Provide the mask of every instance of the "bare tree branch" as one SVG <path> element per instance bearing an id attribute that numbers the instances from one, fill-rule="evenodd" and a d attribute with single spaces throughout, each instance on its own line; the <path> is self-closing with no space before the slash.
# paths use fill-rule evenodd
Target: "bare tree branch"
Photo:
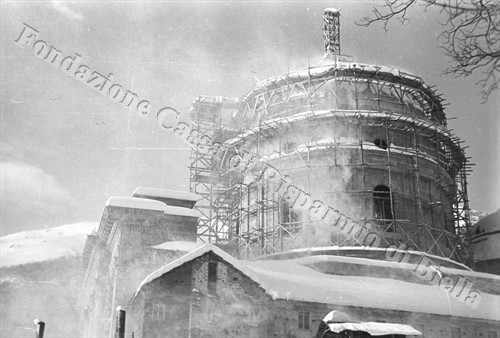
<path id="1" fill-rule="evenodd" d="M 439 8 L 442 18 L 441 23 L 443 30 L 439 36 L 445 53 L 452 61 L 450 66 L 443 72 L 457 77 L 468 76 L 475 72 L 482 72 L 482 79 L 476 83 L 480 86 L 483 102 L 487 100 L 490 94 L 498 89 L 500 78 L 500 0 L 384 0 L 384 4 L 373 7 L 371 15 L 363 18 L 357 25 L 367 26 L 380 21 L 387 32 L 388 22 L 397 20 L 403 23 L 409 20 L 408 15 L 409 9 L 417 5 L 422 6 L 425 10 L 431 7 Z"/>

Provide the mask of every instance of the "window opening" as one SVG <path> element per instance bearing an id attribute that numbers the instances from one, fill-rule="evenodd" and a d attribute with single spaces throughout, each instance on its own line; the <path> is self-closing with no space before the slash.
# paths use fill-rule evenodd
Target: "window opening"
<path id="1" fill-rule="evenodd" d="M 208 294 L 213 296 L 216 292 L 217 272 L 217 262 L 208 262 Z"/>
<path id="2" fill-rule="evenodd" d="M 493 331 L 491 330 L 487 332 L 487 338 L 498 338 L 498 334 L 497 331 Z"/>
<path id="3" fill-rule="evenodd" d="M 383 139 L 375 139 L 373 142 L 376 146 L 382 149 L 387 149 L 388 147 L 387 141 Z"/>
<path id="4" fill-rule="evenodd" d="M 165 305 L 160 303 L 155 303 L 154 305 L 153 303 L 152 314 L 152 320 L 155 321 L 164 320 L 165 318 Z"/>
<path id="5" fill-rule="evenodd" d="M 297 146 L 296 142 L 288 141 L 283 144 L 283 153 L 285 154 L 289 154 L 296 150 Z"/>
<path id="6" fill-rule="evenodd" d="M 453 338 L 461 338 L 461 329 L 458 327 L 451 327 L 450 330 L 450 334 L 451 332 L 450 337 Z"/>
<path id="7" fill-rule="evenodd" d="M 392 197 L 390 189 L 388 187 L 383 185 L 375 186 L 373 193 L 374 209 L 374 218 L 385 221 L 392 220 L 394 219 L 392 204 Z M 389 228 L 385 231 L 391 231 Z"/>
<path id="8" fill-rule="evenodd" d="M 281 198 L 280 203 L 280 212 L 281 224 L 286 228 L 292 232 L 296 232 L 294 230 L 298 231 L 300 219 L 299 214 L 292 209 L 287 201 Z"/>
<path id="9" fill-rule="evenodd" d="M 300 329 L 309 330 L 310 326 L 309 324 L 310 318 L 310 313 L 308 312 L 298 312 L 298 328 Z"/>

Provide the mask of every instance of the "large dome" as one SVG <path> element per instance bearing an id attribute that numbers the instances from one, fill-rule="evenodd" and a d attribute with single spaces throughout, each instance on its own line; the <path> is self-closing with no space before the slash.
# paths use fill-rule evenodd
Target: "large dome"
<path id="1" fill-rule="evenodd" d="M 340 37 L 338 27 L 339 12 L 325 11 L 325 56 L 319 66 L 270 78 L 259 83 L 242 98 L 234 100 L 219 98 L 200 97 L 194 102 L 191 115 L 201 132 L 222 143 L 221 149 L 214 157 L 195 149 L 191 174 L 192 190 L 206 197 L 197 205 L 204 215 L 199 232 L 206 241 L 218 243 L 244 257 L 252 257 L 305 247 L 362 245 L 324 221 L 313 220 L 307 211 L 301 210 L 277 192 L 276 183 L 265 179 L 255 179 L 257 171 L 264 165 L 277 169 L 282 177 L 289 176 L 297 188 L 360 224 L 365 224 L 382 238 L 382 247 L 404 243 L 405 247 L 471 265 L 468 202 L 466 189 L 467 161 L 459 140 L 448 130 L 441 95 L 419 77 L 393 68 L 355 62 L 350 56 L 340 55 Z M 235 156 L 241 160 L 253 158 L 246 166 L 233 166 Z"/>

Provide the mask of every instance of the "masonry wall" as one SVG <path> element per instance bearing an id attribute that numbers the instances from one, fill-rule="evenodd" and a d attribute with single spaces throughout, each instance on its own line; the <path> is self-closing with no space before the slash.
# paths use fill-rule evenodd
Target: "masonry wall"
<path id="1" fill-rule="evenodd" d="M 116 252 L 116 256 L 111 259 L 110 266 L 110 271 L 116 271 L 116 285 L 117 293 L 115 301 L 115 305 L 123 305 L 127 303 L 133 293 L 148 274 L 183 255 L 186 252 L 176 251 L 156 250 L 150 247 L 169 241 L 174 241 L 190 239 L 194 236 L 184 229 L 182 237 L 177 235 L 182 231 L 173 232 L 171 228 L 178 229 L 187 223 L 185 222 L 178 224 L 162 224 L 146 227 L 124 224 L 120 226 L 120 240 L 116 243 L 116 247 L 109 251 Z"/>
<path id="2" fill-rule="evenodd" d="M 146 276 L 156 270 L 186 253 L 181 251 L 156 250 L 151 247 L 169 241 L 195 241 L 197 218 L 166 215 L 161 212 L 117 207 L 106 207 L 100 227 L 100 237 L 89 251 L 89 260 L 85 273 L 83 286 L 79 301 L 81 316 L 84 323 L 86 337 L 112 337 L 114 333 L 115 311 L 117 306 L 125 306 Z"/>
<path id="3" fill-rule="evenodd" d="M 474 320 L 466 318 L 400 311 L 377 309 L 368 307 L 364 308 L 347 306 L 322 304 L 305 302 L 286 301 L 280 300 L 273 305 L 274 316 L 276 319 L 276 333 L 281 337 L 302 338 L 311 337 L 315 335 L 321 319 L 332 310 L 338 310 L 349 314 L 351 318 L 363 321 L 370 321 L 394 323 L 407 324 L 422 332 L 423 336 L 414 336 L 425 338 L 462 338 L 499 337 L 500 331 L 499 324 L 492 321 L 480 320 Z M 308 313 L 310 326 L 309 330 L 299 328 L 299 312 Z"/>
<path id="4" fill-rule="evenodd" d="M 192 337 L 211 337 L 215 338 L 230 337 L 265 337 L 272 324 L 270 299 L 257 284 L 232 266 L 213 253 L 208 253 L 193 262 L 193 286 L 195 291 L 193 295 Z"/>
<path id="5" fill-rule="evenodd" d="M 392 130 L 386 135 L 384 128 L 366 127 L 345 119 L 322 119 L 314 121 L 303 121 L 285 126 L 272 132 L 275 137 L 262 136 L 250 143 L 247 150 L 269 159 L 269 163 L 277 168 L 284 174 L 291 175 L 297 185 L 326 203 L 330 203 L 353 217 L 367 219 L 374 219 L 372 196 L 368 193 L 378 185 L 390 186 L 395 203 L 393 218 L 416 224 L 429 224 L 436 228 L 454 231 L 452 202 L 456 193 L 452 176 L 447 171 L 443 150 L 431 139 L 419 137 L 410 132 Z M 374 140 L 385 140 L 391 147 L 390 162 L 387 149 L 376 147 Z M 418 146 L 420 154 L 418 168 L 415 159 L 415 150 Z M 429 207 L 431 203 L 440 201 L 439 206 Z M 420 197 L 422 206 L 420 211 L 417 201 Z M 356 202 L 357 207 L 352 206 L 352 201 Z M 313 149 L 321 145 L 323 149 Z M 389 172 L 388 164 L 392 165 Z"/>
<path id="6" fill-rule="evenodd" d="M 188 263 L 157 279 L 142 288 L 138 295 L 127 308 L 128 316 L 126 322 L 127 337 L 142 338 L 164 337 L 165 338 L 188 337 L 190 318 L 192 281 L 191 264 Z"/>
<path id="7" fill-rule="evenodd" d="M 187 218 L 165 215 L 159 223 L 147 226 L 143 226 L 134 224 L 122 224 L 116 234 L 117 240 L 115 246 L 109 249 L 113 253 L 109 266 L 109 279 L 111 283 L 109 290 L 112 294 L 109 298 L 107 313 L 111 313 L 116 306 L 124 306 L 129 300 L 138 287 L 147 275 L 183 255 L 186 252 L 174 251 L 156 250 L 150 247 L 168 241 L 189 240 L 194 241 L 195 232 L 194 231 L 195 219 L 185 220 Z M 114 322 L 114 317 L 111 317 L 109 321 Z"/>
<path id="8" fill-rule="evenodd" d="M 311 338 L 316 334 L 321 319 L 332 310 L 339 310 L 347 313 L 355 320 L 409 324 L 424 334 L 420 337 L 444 338 L 457 337 L 464 338 L 499 337 L 499 322 L 421 313 L 370 308 L 368 299 L 366 307 L 357 307 L 279 299 L 273 300 L 259 285 L 213 253 L 208 253 L 167 273 L 144 287 L 130 305 L 127 321 L 134 331 L 134 338 L 187 337 L 190 330 L 192 338 L 247 337 L 263 338 L 268 337 Z M 214 266 L 216 270 L 215 284 L 212 284 L 214 277 Z M 144 328 L 141 334 L 138 330 L 142 324 Z M 165 315 L 158 318 L 158 310 Z M 131 336 L 131 327 L 127 332 L 127 337 Z"/>
<path id="9" fill-rule="evenodd" d="M 128 308 L 130 315 L 127 319 L 128 330 L 138 330 L 143 317 L 143 332 L 134 331 L 134 338 L 140 338 L 187 337 L 189 333 L 192 338 L 204 338 L 235 337 L 239 336 L 250 337 L 266 337 L 267 332 L 273 331 L 273 324 L 270 299 L 260 287 L 250 279 L 212 253 L 208 253 L 175 269 L 145 286 L 133 300 Z"/>

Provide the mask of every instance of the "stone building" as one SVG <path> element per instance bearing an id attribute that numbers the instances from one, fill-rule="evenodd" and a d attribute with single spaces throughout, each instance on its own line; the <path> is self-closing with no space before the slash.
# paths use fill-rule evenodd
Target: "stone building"
<path id="1" fill-rule="evenodd" d="M 134 290 L 149 273 L 196 247 L 196 230 L 199 213 L 192 209 L 199 197 L 192 193 L 150 188 L 137 188 L 131 197 L 111 197 L 107 202 L 98 229 L 88 236 L 82 257 L 84 274 L 80 297 L 78 303 L 82 319 L 85 324 L 84 335 L 90 337 L 112 336 L 114 329 L 114 312 L 118 305 L 127 303 Z"/>
<path id="2" fill-rule="evenodd" d="M 366 333 L 373 329 L 388 336 L 461 337 L 498 338 L 500 315 L 500 276 L 474 271 L 466 180 L 468 170 L 467 159 L 458 139 L 448 129 L 441 96 L 418 76 L 387 67 L 360 63 L 340 53 L 339 11 L 328 9 L 324 12 L 325 56 L 320 66 L 264 80 L 242 98 L 200 97 L 194 101 L 191 114 L 195 128 L 217 146 L 217 152 L 201 145 L 194 150 L 190 170 L 191 190 L 197 195 L 154 189 L 138 188 L 131 198 L 112 198 L 108 201 L 98 231 L 89 237 L 84 254 L 85 274 L 80 306 L 87 326 L 86 336 L 113 336 L 115 306 L 127 307 L 126 336 L 136 338 L 173 337 L 313 337 L 327 314 L 338 310 L 347 314 L 342 323 L 327 323 L 329 330 L 355 328 Z M 288 194 L 294 189 L 342 215 L 343 219 L 363 225 L 380 240 L 378 247 L 368 246 L 326 220 L 313 219 L 310 210 L 299 209 Z M 279 182 L 259 174 L 267 165 L 282 177 Z M 281 193 L 284 177 L 290 177 L 294 183 Z"/>
<path id="3" fill-rule="evenodd" d="M 498 337 L 498 320 L 500 313 L 498 290 L 499 278 L 467 270 L 457 264 L 440 270 L 451 276 L 466 276 L 481 293 L 480 302 L 475 310 L 464 303 L 467 296 L 465 289 L 460 296 L 460 285 L 455 286 L 457 290 L 443 290 L 415 276 L 409 269 L 396 262 L 378 261 L 356 257 L 337 256 L 339 248 L 325 248 L 313 250 L 301 250 L 251 261 L 238 260 L 216 247 L 207 244 L 150 274 L 138 288 L 128 307 L 126 337 L 313 337 L 322 319 L 332 310 L 340 310 L 355 318 L 358 325 L 371 325 L 375 322 L 385 329 L 387 333 L 407 335 L 422 333 L 423 337 Z"/>
<path id="4" fill-rule="evenodd" d="M 83 256 L 85 272 L 79 304 L 86 337 L 114 336 L 115 308 L 120 305 L 127 310 L 126 337 L 307 337 L 313 337 L 325 315 L 332 311 L 342 311 L 350 316 L 350 323 L 338 323 L 341 329 L 353 325 L 359 328 L 403 336 L 421 333 L 425 337 L 498 337 L 500 312 L 500 277 L 473 271 L 465 265 L 446 258 L 415 252 L 406 263 L 391 259 L 383 248 L 335 246 L 295 249 L 248 260 L 237 259 L 214 245 L 195 243 L 198 213 L 192 209 L 199 197 L 193 194 L 160 189 L 138 188 L 131 198 L 111 198 L 107 203 L 98 230 L 88 237 Z M 421 278 L 427 259 L 432 259 L 440 270 L 430 278 Z M 452 282 L 444 288 L 444 278 L 451 278 Z M 394 257 L 406 252 L 393 251 Z"/>

